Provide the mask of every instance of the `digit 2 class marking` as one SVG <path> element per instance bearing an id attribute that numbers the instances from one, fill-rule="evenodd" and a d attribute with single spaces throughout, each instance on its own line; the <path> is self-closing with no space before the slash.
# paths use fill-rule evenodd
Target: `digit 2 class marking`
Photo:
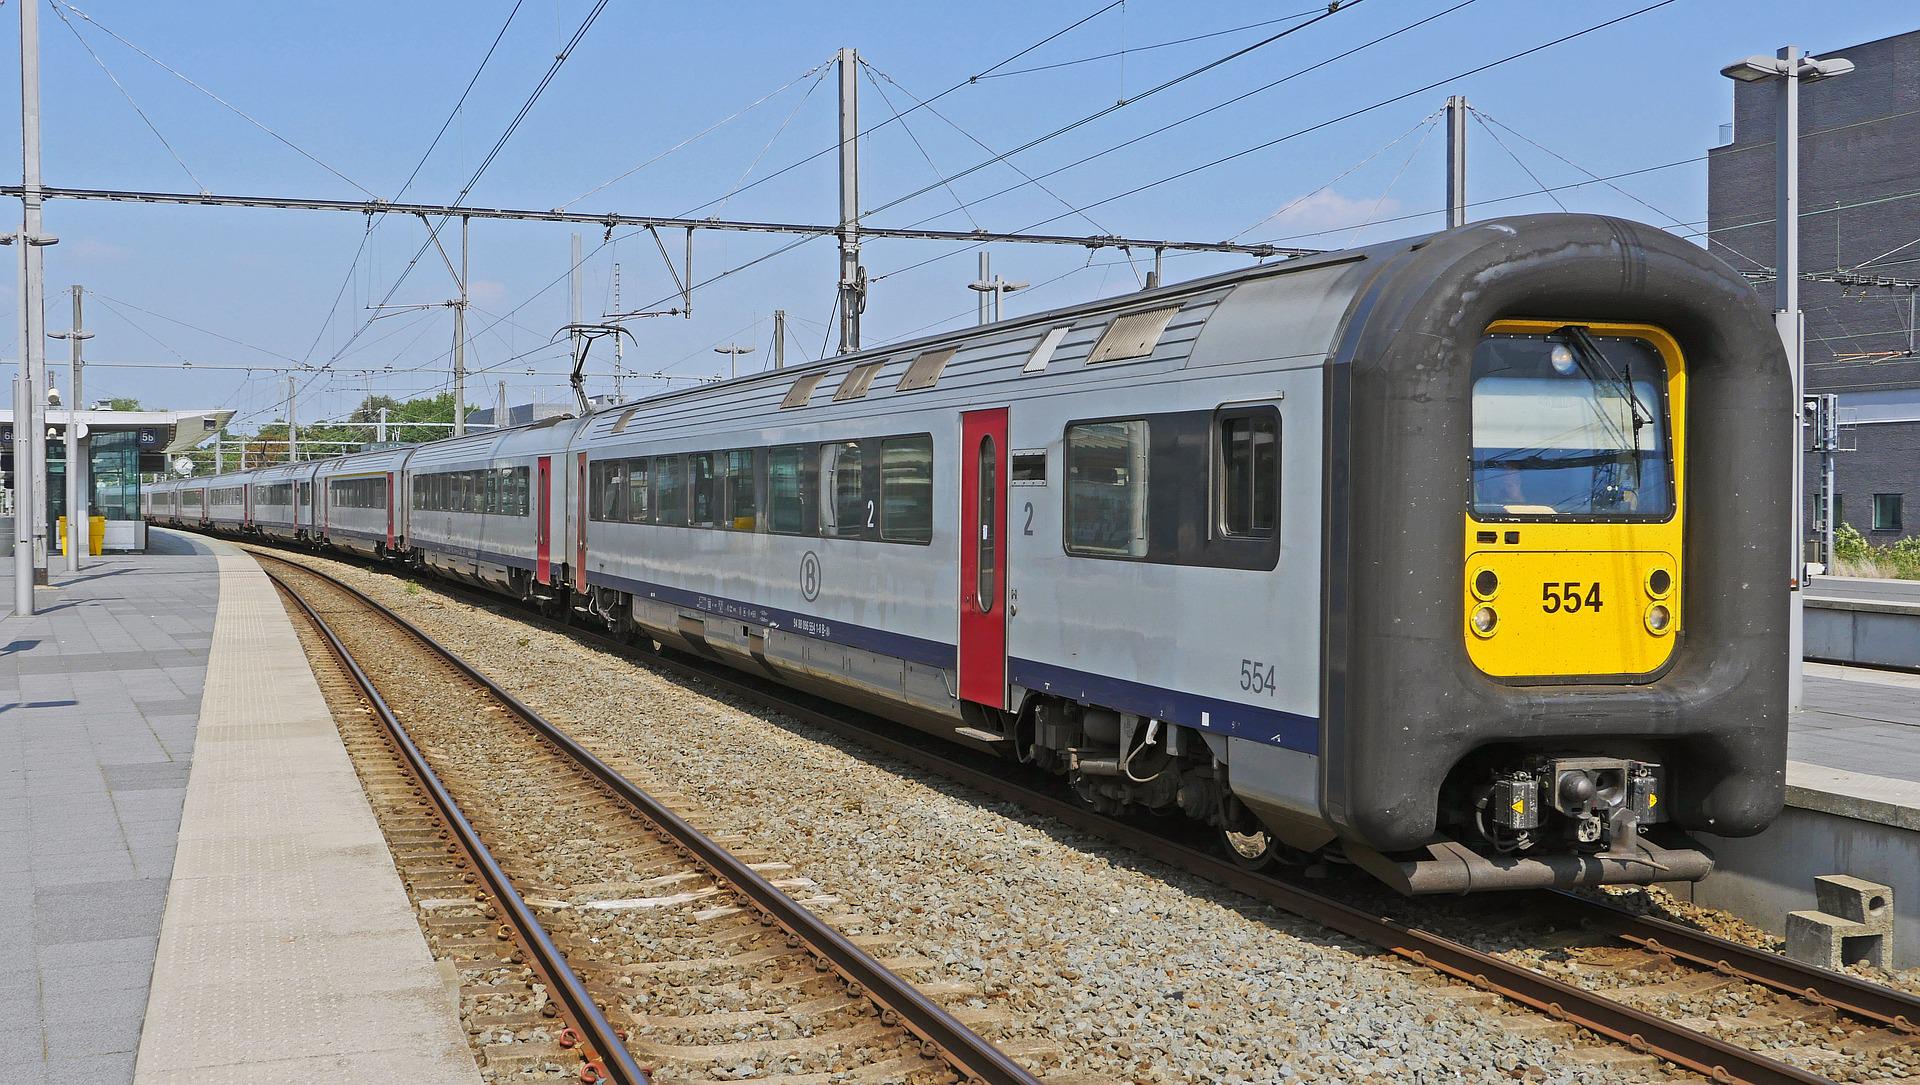
<path id="1" fill-rule="evenodd" d="M 1603 609 L 1602 583 L 1598 582 L 1547 582 L 1542 584 L 1542 611 L 1548 613 L 1574 614 L 1584 610 L 1597 612 Z"/>

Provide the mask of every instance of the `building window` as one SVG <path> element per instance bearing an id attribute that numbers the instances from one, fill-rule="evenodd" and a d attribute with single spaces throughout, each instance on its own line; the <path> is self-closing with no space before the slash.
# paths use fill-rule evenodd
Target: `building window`
<path id="1" fill-rule="evenodd" d="M 1223 534 L 1235 538 L 1270 538 L 1275 533 L 1278 503 L 1278 451 L 1279 421 L 1277 411 L 1269 409 L 1224 415 L 1218 422 L 1218 521 Z"/>
<path id="2" fill-rule="evenodd" d="M 931 541 L 933 502 L 933 448 L 930 434 L 882 441 L 881 512 L 881 535 L 884 540 L 926 544 Z"/>
<path id="3" fill-rule="evenodd" d="M 1087 423 L 1068 426 L 1065 437 L 1066 472 L 1066 550 L 1076 555 L 1143 558 L 1148 548 L 1148 494 L 1149 424 L 1144 420 Z"/>
<path id="4" fill-rule="evenodd" d="M 1903 494 L 1893 493 L 1878 493 L 1873 495 L 1873 506 L 1872 529 L 1876 531 L 1899 531 L 1903 529 L 1902 516 L 1902 502 Z"/>

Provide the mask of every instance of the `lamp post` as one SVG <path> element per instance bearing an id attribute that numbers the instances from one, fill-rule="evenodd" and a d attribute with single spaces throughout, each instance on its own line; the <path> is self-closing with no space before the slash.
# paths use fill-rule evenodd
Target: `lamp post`
<path id="1" fill-rule="evenodd" d="M 1030 284 L 1024 281 L 1009 281 L 991 273 L 989 253 L 982 249 L 979 255 L 979 279 L 968 284 L 968 288 L 980 294 L 978 321 L 982 325 L 1001 320 L 1002 300 L 1005 294 L 1025 288 Z"/>
<path id="2" fill-rule="evenodd" d="M 1850 73 L 1855 65 L 1842 58 L 1811 59 L 1792 45 L 1780 48 L 1774 58 L 1756 54 L 1722 68 L 1722 75 L 1741 82 L 1780 81 L 1776 126 L 1776 214 L 1775 321 L 1789 361 L 1792 382 L 1795 444 L 1793 448 L 1789 633 L 1789 709 L 1798 710 L 1803 704 L 1804 614 L 1805 567 L 1803 509 L 1805 488 L 1804 453 L 1804 331 L 1799 296 L 1799 84 Z"/>
<path id="3" fill-rule="evenodd" d="M 83 406 L 83 342 L 94 334 L 83 329 L 83 287 L 77 284 L 72 287 L 72 326 L 68 332 L 48 332 L 49 337 L 68 340 L 70 351 L 70 402 L 65 436 L 67 511 L 67 572 L 78 575 L 82 567 L 82 554 L 90 543 L 89 458 L 82 450 L 80 428 L 77 413 Z"/>
<path id="4" fill-rule="evenodd" d="M 757 348 L 753 345 L 729 344 L 725 346 L 713 348 L 715 353 L 725 354 L 729 355 L 729 377 L 731 378 L 737 375 L 737 358 L 742 355 L 754 353 Z"/>

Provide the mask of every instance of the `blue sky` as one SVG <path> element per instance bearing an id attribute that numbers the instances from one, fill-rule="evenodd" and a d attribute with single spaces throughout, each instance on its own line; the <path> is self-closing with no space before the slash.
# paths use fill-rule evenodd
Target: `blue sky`
<path id="1" fill-rule="evenodd" d="M 1480 0 L 1310 72 L 1309 66 L 1460 3 L 1456 0 L 1368 0 L 1195 78 L 872 217 L 871 225 L 1015 230 L 1048 220 L 1047 231 L 1200 239 L 1242 237 L 1326 248 L 1431 230 L 1443 199 L 1443 131 L 1422 121 L 1459 92 L 1507 129 L 1472 128 L 1469 189 L 1479 216 L 1555 209 L 1551 196 L 1499 199 L 1585 179 L 1577 166 L 1603 175 L 1684 162 L 1618 182 L 1633 198 L 1595 184 L 1558 193 L 1566 207 L 1696 227 L 1706 208 L 1704 155 L 1732 111 L 1723 63 L 1792 42 L 1819 52 L 1920 27 L 1920 14 L 1892 2 L 1685 0 L 1465 79 L 1449 77 L 1653 2 Z M 971 85 L 965 80 L 1102 7 L 1102 2 L 946 5 L 889 3 L 669 5 L 613 0 L 476 187 L 469 203 L 828 222 L 838 209 L 832 154 L 720 199 L 835 142 L 833 52 L 852 45 L 882 78 L 861 83 L 863 128 L 959 83 L 961 88 L 864 140 L 862 207 L 869 209 L 1042 135 L 1280 30 L 1312 4 L 1129 0 Z M 109 0 L 41 9 L 45 180 L 49 185 L 331 197 L 394 196 L 420 159 L 513 7 L 512 1 L 305 4 Z M 382 218 L 364 247 L 361 215 L 56 202 L 47 211 L 50 328 L 65 328 L 68 283 L 90 288 L 89 396 L 120 394 L 175 408 L 236 407 L 245 427 L 282 416 L 287 367 L 333 366 L 302 378 L 301 419 L 337 416 L 370 391 L 404 396 L 445 388 L 452 315 L 435 308 L 365 322 L 426 236 L 418 221 Z M 567 319 L 568 226 L 483 222 L 473 225 L 469 402 L 490 406 L 501 378 L 513 400 L 564 400 L 564 345 L 543 347 Z M 636 321 L 627 369 L 688 377 L 725 371 L 714 344 L 756 343 L 748 367 L 765 362 L 774 308 L 793 316 L 789 358 L 814 356 L 826 338 L 836 270 L 832 240 L 816 240 L 697 291 L 693 317 Z M 408 199 L 452 200 L 593 5 L 590 0 L 524 0 L 473 91 L 406 194 Z M 975 253 L 950 243 L 870 241 L 864 259 L 875 282 L 865 320 L 868 343 L 972 322 Z M 1014 314 L 1136 289 L 1143 270 L 1116 252 L 994 245 L 995 271 L 1036 286 L 1007 300 Z M 649 238 L 583 227 L 587 315 L 607 310 L 617 261 L 624 308 L 667 300 L 674 286 Z M 697 236 L 695 279 L 707 279 L 788 243 L 784 237 L 706 233 Z M 1115 194 L 1442 80 L 1441 86 L 1126 198 Z M 1053 170 L 1295 72 L 1285 84 L 1032 185 L 1021 182 Z M 393 296 L 398 303 L 450 298 L 448 274 L 429 254 Z M 173 67 L 319 161 L 318 165 L 125 45 Z M 1170 258 L 1169 280 L 1242 265 L 1244 258 Z M 18 147 L 17 84 L 9 79 L 1 108 L 7 145 Z M 765 102 L 622 180 L 599 187 L 770 94 Z M 590 392 L 612 390 L 604 343 L 592 359 Z M 1262 23 L 1271 24 L 1147 51 L 1140 47 Z M 11 52 L 18 9 L 0 8 Z M 630 378 L 629 395 L 667 383 Z"/>

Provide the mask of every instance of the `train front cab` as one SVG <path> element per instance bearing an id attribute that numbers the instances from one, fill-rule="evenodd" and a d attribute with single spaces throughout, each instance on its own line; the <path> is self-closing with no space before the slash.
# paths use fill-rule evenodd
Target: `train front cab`
<path id="1" fill-rule="evenodd" d="M 1345 416 L 1335 419 L 1336 493 L 1329 524 L 1328 643 L 1323 809 L 1356 862 L 1409 893 L 1698 879 L 1712 862 L 1686 831 L 1745 836 L 1766 827 L 1784 799 L 1787 542 L 1777 485 L 1790 457 L 1791 384 L 1768 315 L 1739 276 L 1702 251 L 1646 226 L 1588 216 L 1537 216 L 1452 230 L 1391 260 L 1360 298 L 1328 380 Z"/>

